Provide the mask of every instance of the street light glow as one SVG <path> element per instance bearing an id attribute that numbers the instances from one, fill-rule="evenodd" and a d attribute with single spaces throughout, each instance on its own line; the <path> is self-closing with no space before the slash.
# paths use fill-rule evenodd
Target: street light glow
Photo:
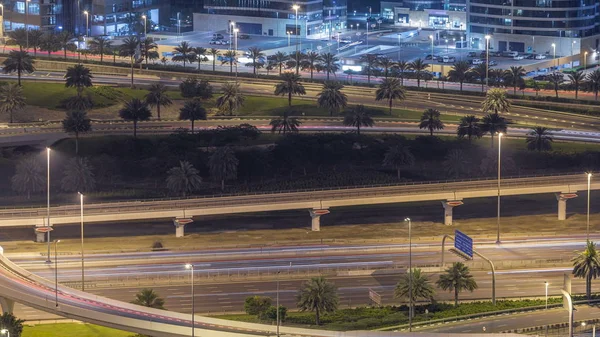
<path id="1" fill-rule="evenodd" d="M 409 218 L 405 218 L 404 221 L 407 222 L 412 220 Z"/>
<path id="2" fill-rule="evenodd" d="M 142 17 L 141 15 L 142 19 L 146 19 L 146 15 L 142 15 Z"/>
<path id="3" fill-rule="evenodd" d="M 192 267 L 192 265 L 188 263 L 186 264 L 185 265 L 186 270 L 187 269 L 191 269 Z"/>
<path id="4" fill-rule="evenodd" d="M 0 329 L 0 333 L 5 334 L 9 331 L 6 329 L 2 329 L 1 331 Z"/>
<path id="5" fill-rule="evenodd" d="M 488 40 L 492 37 L 489 35 L 485 35 L 485 39 Z"/>
<path id="6" fill-rule="evenodd" d="M 498 136 L 501 137 L 503 136 L 503 133 L 499 133 Z"/>
<path id="7" fill-rule="evenodd" d="M 292 9 L 297 10 L 301 7 L 300 6 L 296 4 L 295 3 L 292 7 Z"/>
<path id="8" fill-rule="evenodd" d="M 84 11 L 83 12 L 84 15 L 88 15 L 88 11 L 86 10 Z"/>
<path id="9" fill-rule="evenodd" d="M 555 44 L 555 43 L 552 43 L 551 45 L 554 49 L 556 45 Z"/>

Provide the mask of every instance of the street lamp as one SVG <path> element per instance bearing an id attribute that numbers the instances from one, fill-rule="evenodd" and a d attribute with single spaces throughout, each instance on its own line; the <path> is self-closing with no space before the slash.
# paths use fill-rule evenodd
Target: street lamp
<path id="1" fill-rule="evenodd" d="M 4 335 L 5 334 L 8 336 L 6 337 L 10 337 L 10 333 L 9 330 L 5 329 L 1 329 L 3 330 L 0 330 L 0 334 Z"/>
<path id="2" fill-rule="evenodd" d="M 86 37 L 89 37 L 89 13 L 86 9 L 84 12 L 83 10 L 83 13 L 86 17 Z"/>
<path id="3" fill-rule="evenodd" d="M 553 63 L 557 61 L 555 61 L 556 59 L 556 45 L 557 44 L 553 43 L 551 45 L 553 48 L 553 57 L 554 61 Z"/>
<path id="4" fill-rule="evenodd" d="M 548 288 L 549 284 L 546 280 L 545 285 L 545 308 L 547 311 L 548 307 Z"/>
<path id="5" fill-rule="evenodd" d="M 180 35 L 181 25 L 180 14 L 182 13 L 178 12 L 177 15 L 177 24 L 178 22 L 177 28 L 178 26 L 177 30 L 177 34 L 178 40 L 180 39 Z"/>
<path id="6" fill-rule="evenodd" d="M 584 72 L 587 67 L 586 66 L 587 60 L 587 56 L 588 52 L 586 50 L 584 53 Z"/>
<path id="7" fill-rule="evenodd" d="M 144 38 L 146 38 L 147 30 L 147 17 L 146 15 L 142 15 L 141 17 L 144 21 Z"/>
<path id="8" fill-rule="evenodd" d="M 296 54 L 295 52 L 296 58 L 296 73 L 298 76 L 299 70 L 299 63 L 298 42 L 299 35 L 298 22 L 298 9 L 301 7 L 295 3 L 292 7 L 292 8 L 295 12 L 295 32 L 294 32 L 296 36 Z"/>
<path id="9" fill-rule="evenodd" d="M 431 40 L 431 58 L 433 64 L 434 61 L 434 37 L 433 35 L 429 35 L 429 37 Z"/>
<path id="10" fill-rule="evenodd" d="M 58 268 L 57 249 L 57 244 L 61 241 L 59 240 L 55 240 L 54 242 L 55 262 L 55 306 L 58 307 Z"/>
<path id="11" fill-rule="evenodd" d="M 0 4 L 1 14 L 2 18 L 4 15 L 4 8 L 3 4 Z"/>
<path id="12" fill-rule="evenodd" d="M 591 181 L 592 173 L 587 173 L 587 185 L 588 189 L 587 194 L 587 226 L 586 237 L 589 242 L 590 219 L 590 197 Z"/>
<path id="13" fill-rule="evenodd" d="M 229 45 L 229 49 L 231 52 L 232 47 L 233 35 L 233 31 L 235 27 L 235 22 L 231 22 L 230 24 L 230 28 L 229 30 L 230 34 Z"/>
<path id="14" fill-rule="evenodd" d="M 489 67 L 489 42 L 491 38 L 491 36 L 489 35 L 485 35 L 486 45 L 486 87 L 488 87 Z"/>
<path id="15" fill-rule="evenodd" d="M 80 201 L 80 221 L 81 243 L 81 265 L 82 287 L 82 291 L 85 291 L 84 264 L 84 213 L 83 204 L 84 206 L 83 200 L 84 196 L 82 193 L 78 192 L 79 197 Z"/>
<path id="16" fill-rule="evenodd" d="M 412 282 L 412 248 L 411 223 L 411 219 L 406 217 L 403 221 L 408 222 L 409 236 L 409 332 L 413 331 L 412 330 L 413 305 Z"/>
<path id="17" fill-rule="evenodd" d="M 445 41 L 447 49 L 447 55 L 449 51 L 448 48 L 449 48 L 448 44 L 448 40 L 446 37 Z"/>
<path id="18" fill-rule="evenodd" d="M 288 31 L 286 33 L 288 36 L 288 47 L 290 47 L 291 43 L 291 33 L 292 32 Z"/>
<path id="19" fill-rule="evenodd" d="M 279 277 L 280 271 L 277 271 L 277 284 L 276 291 L 277 289 L 276 296 L 276 336 L 279 337 L 280 335 L 279 329 L 280 325 L 280 316 L 279 311 L 280 313 L 279 307 L 280 309 L 279 300 L 279 289 L 280 289 L 279 285 L 280 285 L 279 281 Z"/>
<path id="20" fill-rule="evenodd" d="M 234 39 L 235 37 L 234 50 L 233 61 L 235 61 L 236 74 L 235 76 L 237 79 L 238 74 L 237 59 L 238 40 L 238 34 L 239 30 L 240 29 L 236 28 L 234 30 Z"/>
<path id="21" fill-rule="evenodd" d="M 47 244 L 47 263 L 51 263 L 50 254 L 50 229 L 51 231 L 50 224 L 50 158 L 51 150 L 48 146 L 46 149 L 47 155 L 47 210 L 46 215 L 47 219 L 46 223 L 47 231 L 47 238 L 46 236 Z"/>
<path id="22" fill-rule="evenodd" d="M 25 8 L 26 20 L 25 24 L 26 30 L 26 49 L 27 51 L 29 47 L 28 40 L 28 34 L 29 30 L 28 23 L 28 4 L 30 0 L 26 0 L 25 3 Z"/>
<path id="23" fill-rule="evenodd" d="M 194 267 L 193 265 L 188 263 L 185 266 L 186 269 L 190 270 L 191 282 L 191 289 L 192 305 L 191 324 L 192 328 L 192 332 L 191 336 L 194 337 L 195 329 L 194 317 L 195 313 L 195 304 L 194 283 Z"/>
<path id="24" fill-rule="evenodd" d="M 571 46 L 571 68 L 573 68 L 573 49 L 574 45 L 576 42 L 577 41 L 573 40 Z"/>
<path id="25" fill-rule="evenodd" d="M 504 133 L 499 133 L 498 136 L 498 166 L 497 171 L 498 169 L 497 192 L 497 239 L 496 243 L 499 244 L 500 242 L 500 190 L 501 168 L 501 141 L 503 134 Z"/>

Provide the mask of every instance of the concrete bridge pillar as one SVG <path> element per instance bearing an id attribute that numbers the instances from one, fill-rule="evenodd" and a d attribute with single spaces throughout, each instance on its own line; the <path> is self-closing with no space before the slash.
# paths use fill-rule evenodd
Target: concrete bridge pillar
<path id="1" fill-rule="evenodd" d="M 453 209 L 454 207 L 462 205 L 464 203 L 460 200 L 449 200 L 447 201 L 443 201 L 441 202 L 444 209 L 444 224 L 448 226 L 453 224 Z"/>
<path id="2" fill-rule="evenodd" d="M 331 212 L 327 209 L 313 209 L 308 211 L 312 219 L 311 224 L 312 231 L 320 231 L 320 217 L 323 215 L 329 214 Z"/>
<path id="3" fill-rule="evenodd" d="M 184 237 L 185 235 L 185 225 L 190 223 L 194 221 L 190 218 L 177 218 L 173 220 L 173 221 L 176 231 L 176 237 Z"/>
<path id="4" fill-rule="evenodd" d="M 14 305 L 14 301 L 3 297 L 0 297 L 0 305 L 2 308 L 2 312 L 5 313 L 13 313 Z"/>
<path id="5" fill-rule="evenodd" d="M 40 232 L 36 230 L 35 229 L 36 241 L 37 243 L 41 243 L 46 242 L 46 233 Z"/>
<path id="6" fill-rule="evenodd" d="M 556 193 L 556 197 L 558 202 L 558 220 L 566 220 L 567 204 L 567 200 L 577 197 L 577 193 Z"/>

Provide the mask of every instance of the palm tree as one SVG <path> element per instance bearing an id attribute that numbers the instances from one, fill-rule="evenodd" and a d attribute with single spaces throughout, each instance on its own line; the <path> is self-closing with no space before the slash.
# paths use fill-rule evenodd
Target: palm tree
<path id="1" fill-rule="evenodd" d="M 462 138 L 467 136 L 470 144 L 472 137 L 482 138 L 482 131 L 479 123 L 480 119 L 473 115 L 468 115 L 461 118 L 459 124 L 457 128 L 457 134 L 458 138 Z"/>
<path id="2" fill-rule="evenodd" d="M 93 167 L 87 158 L 76 157 L 69 159 L 63 168 L 63 177 L 61 180 L 61 189 L 66 192 L 85 192 L 94 191 L 96 184 L 96 182 L 93 171 Z"/>
<path id="3" fill-rule="evenodd" d="M 479 64 L 470 70 L 473 77 L 477 79 L 481 84 L 481 90 L 483 93 L 486 79 L 487 78 L 488 68 L 485 64 L 481 63 L 483 64 Z"/>
<path id="4" fill-rule="evenodd" d="M 130 303 L 134 304 L 152 308 L 165 310 L 164 305 L 164 300 L 152 289 L 145 288 L 147 289 L 143 289 L 134 296 L 136 296 L 135 300 Z"/>
<path id="5" fill-rule="evenodd" d="M 421 117 L 419 127 L 421 129 L 428 129 L 430 132 L 430 136 L 433 136 L 433 130 L 441 130 L 444 128 L 444 124 L 440 119 L 440 113 L 438 110 L 429 108 L 424 111 Z"/>
<path id="6" fill-rule="evenodd" d="M 158 59 L 159 55 L 157 51 L 158 47 L 158 46 L 152 38 L 146 38 L 140 41 L 140 50 L 141 56 L 144 60 L 146 65 L 148 65 L 148 61 L 149 59 L 154 60 Z M 141 67 L 141 62 L 140 64 L 140 69 Z"/>
<path id="7" fill-rule="evenodd" d="M 290 117 L 286 110 L 282 118 L 276 118 L 270 121 L 271 132 L 276 132 L 285 134 L 286 133 L 291 132 L 293 133 L 298 132 L 298 128 L 302 123 L 295 117 Z"/>
<path id="8" fill-rule="evenodd" d="M 4 113 L 8 113 L 10 117 L 10 123 L 13 123 L 13 116 L 14 112 L 25 107 L 26 105 L 26 100 L 23 94 L 22 87 L 17 84 L 9 83 L 0 87 L 0 112 Z"/>
<path id="9" fill-rule="evenodd" d="M 172 104 L 171 98 L 167 95 L 167 89 L 165 85 L 158 83 L 156 83 L 151 85 L 145 97 L 145 102 L 151 107 L 156 106 L 157 110 L 157 119 L 160 120 L 161 118 L 160 110 L 162 106 L 166 107 Z"/>
<path id="10" fill-rule="evenodd" d="M 112 40 L 111 40 L 106 36 L 101 35 L 93 38 L 89 41 L 89 46 L 94 54 L 100 55 L 100 63 L 103 63 L 103 55 L 104 55 L 106 51 L 110 49 L 112 44 Z"/>
<path id="11" fill-rule="evenodd" d="M 203 179 L 200 177 L 199 172 L 189 161 L 180 161 L 178 166 L 171 168 L 167 173 L 167 177 L 166 181 L 167 187 L 171 192 L 182 195 L 184 198 L 189 193 L 193 193 L 194 191 L 199 190 Z"/>
<path id="12" fill-rule="evenodd" d="M 0 326 L 6 330 L 7 334 L 10 334 L 10 336 L 21 336 L 22 334 L 24 320 L 18 319 L 11 313 L 5 311 L 0 317 Z"/>
<path id="13" fill-rule="evenodd" d="M 67 50 L 69 50 L 75 48 L 75 44 L 72 42 L 73 36 L 70 32 L 66 31 L 63 31 L 57 35 L 57 38 L 58 44 L 63 51 L 64 58 L 66 61 L 67 57 Z"/>
<path id="14" fill-rule="evenodd" d="M 91 120 L 87 117 L 87 113 L 84 111 L 68 111 L 65 118 L 62 122 L 63 130 L 67 133 L 71 133 L 75 135 L 75 149 L 75 153 L 78 154 L 78 142 L 80 133 L 85 133 L 91 131 Z"/>
<path id="15" fill-rule="evenodd" d="M 42 37 L 42 38 L 40 42 L 40 49 L 41 51 L 45 51 L 49 54 L 47 55 L 50 56 L 52 52 L 57 52 L 60 48 L 56 34 L 50 32 L 46 32 Z"/>
<path id="16" fill-rule="evenodd" d="M 221 189 L 224 190 L 226 180 L 237 179 L 237 171 L 239 162 L 235 155 L 234 151 L 229 147 L 226 146 L 217 148 L 212 154 L 209 159 L 208 164 L 210 175 L 217 181 L 221 181 Z"/>
<path id="17" fill-rule="evenodd" d="M 220 51 L 218 49 L 212 48 L 209 51 L 209 53 L 212 57 L 213 58 L 212 62 L 213 68 L 213 72 L 215 71 L 215 67 L 216 61 L 219 55 L 220 55 Z"/>
<path id="18" fill-rule="evenodd" d="M 260 48 L 256 47 L 250 47 L 248 50 L 249 54 L 249 58 L 252 59 L 253 73 L 256 77 L 256 71 L 257 67 L 261 67 L 264 63 L 265 54 L 264 54 Z"/>
<path id="19" fill-rule="evenodd" d="M 416 303 L 418 299 L 424 299 L 432 302 L 435 291 L 433 286 L 432 286 L 428 277 L 418 268 L 413 268 L 411 273 L 407 272 L 401 276 L 394 290 L 394 298 L 404 298 L 408 299 L 410 303 Z M 410 296 L 411 292 L 413 296 Z"/>
<path id="20" fill-rule="evenodd" d="M 131 73 L 131 87 L 134 88 L 134 64 L 135 60 L 134 59 L 140 47 L 140 40 L 136 37 L 128 37 L 123 40 L 123 44 L 119 48 L 119 52 L 120 56 L 126 57 L 130 57 Z"/>
<path id="21" fill-rule="evenodd" d="M 495 146 L 494 145 L 494 135 L 501 132 L 506 134 L 507 124 L 505 118 L 501 117 L 497 114 L 489 114 L 484 116 L 481 123 L 480 128 L 483 133 L 489 133 L 491 137 L 491 147 Z"/>
<path id="22" fill-rule="evenodd" d="M 37 50 L 40 48 L 43 36 L 44 36 L 44 32 L 38 29 L 30 29 L 28 39 L 29 47 L 34 49 L 34 56 L 37 56 Z"/>
<path id="23" fill-rule="evenodd" d="M 194 48 L 186 41 L 182 41 L 178 46 L 174 48 L 176 55 L 172 57 L 172 60 L 176 62 L 183 62 L 183 67 L 187 66 L 186 65 L 186 62 L 191 62 L 195 59 Z"/>
<path id="24" fill-rule="evenodd" d="M 241 91 L 239 82 L 225 82 L 222 86 L 222 95 L 216 99 L 216 105 L 222 112 L 226 112 L 230 115 L 234 115 L 237 110 L 242 107 L 245 101 L 245 97 Z"/>
<path id="25" fill-rule="evenodd" d="M 345 126 L 351 126 L 356 127 L 358 135 L 360 135 L 360 130 L 361 126 L 367 127 L 371 127 L 375 124 L 369 112 L 365 109 L 364 105 L 357 105 L 351 112 L 346 115 L 343 122 Z"/>
<path id="26" fill-rule="evenodd" d="M 27 46 L 27 42 L 28 36 L 27 38 L 28 31 L 24 28 L 17 28 L 13 30 L 6 33 L 8 38 L 6 42 L 6 44 L 11 45 L 17 45 L 19 46 L 19 50 L 22 51 Z"/>
<path id="27" fill-rule="evenodd" d="M 144 102 L 137 98 L 134 98 L 130 101 L 125 103 L 123 107 L 119 111 L 119 115 L 122 119 L 133 122 L 134 132 L 134 138 L 137 138 L 137 125 L 138 121 L 144 121 L 148 120 L 151 116 L 151 112 L 149 108 L 148 109 L 148 104 Z"/>
<path id="28" fill-rule="evenodd" d="M 407 61 L 403 60 L 399 60 L 396 65 L 397 73 L 397 77 L 399 77 L 401 81 L 401 85 L 403 86 L 404 76 L 405 76 L 405 72 L 410 69 L 410 65 Z"/>
<path id="29" fill-rule="evenodd" d="M 180 110 L 179 120 L 191 120 L 191 133 L 194 134 L 194 122 L 197 120 L 206 120 L 207 116 L 207 110 L 202 106 L 202 102 L 198 99 L 194 99 L 185 102 L 184 106 Z"/>
<path id="30" fill-rule="evenodd" d="M 387 78 L 390 70 L 395 68 L 396 66 L 396 62 L 395 62 L 390 59 L 386 57 L 382 57 L 384 58 L 379 58 L 376 64 L 384 68 L 384 74 L 385 78 Z"/>
<path id="31" fill-rule="evenodd" d="M 229 64 L 230 66 L 230 73 L 233 73 L 233 65 L 236 64 L 237 64 L 237 55 L 236 51 L 232 50 L 227 50 L 223 55 L 222 65 Z"/>
<path id="32" fill-rule="evenodd" d="M 381 83 L 376 91 L 376 100 L 378 101 L 386 99 L 388 100 L 389 108 L 389 112 L 391 116 L 392 114 L 393 100 L 405 100 L 405 90 L 400 83 L 399 79 L 393 78 L 386 78 L 382 79 Z"/>
<path id="33" fill-rule="evenodd" d="M 569 79 L 574 86 L 575 88 L 575 98 L 578 99 L 578 93 L 580 85 L 585 81 L 586 77 L 583 71 L 577 71 L 568 75 Z"/>
<path id="34" fill-rule="evenodd" d="M 367 74 L 368 82 L 370 85 L 370 79 L 373 71 L 376 67 L 379 61 L 377 55 L 373 54 L 364 54 L 359 58 L 359 62 L 362 62 L 365 66 L 364 68 Z"/>
<path id="35" fill-rule="evenodd" d="M 339 71 L 340 67 L 338 63 L 339 62 L 339 58 L 337 58 L 334 54 L 330 53 L 326 53 L 321 55 L 321 62 L 320 66 L 322 70 L 322 71 L 326 72 L 328 81 L 330 78 L 330 74 L 334 74 L 335 77 L 336 72 Z"/>
<path id="36" fill-rule="evenodd" d="M 68 68 L 64 77 L 66 81 L 65 84 L 66 87 L 75 87 L 77 91 L 77 96 L 81 97 L 81 93 L 85 87 L 90 87 L 93 85 L 92 80 L 93 76 L 91 73 L 90 69 L 81 64 L 76 65 Z"/>
<path id="37" fill-rule="evenodd" d="M 345 87 L 339 82 L 326 81 L 323 85 L 321 92 L 317 94 L 317 106 L 323 108 L 328 108 L 331 117 L 334 112 L 339 112 L 347 106 L 347 95 L 340 90 Z"/>
<path id="38" fill-rule="evenodd" d="M 281 96 L 288 95 L 288 106 L 291 107 L 292 95 L 305 95 L 306 91 L 304 87 L 300 81 L 300 75 L 294 74 L 296 73 L 286 72 L 281 75 L 281 79 L 282 81 L 275 86 L 274 95 Z"/>
<path id="39" fill-rule="evenodd" d="M 533 150 L 542 151 L 551 150 L 553 140 L 549 129 L 545 127 L 541 127 L 537 126 L 532 129 L 530 133 L 528 133 L 526 141 L 528 150 Z"/>
<path id="40" fill-rule="evenodd" d="M 534 80 L 532 82 L 532 87 L 533 89 L 536 93 L 536 98 L 539 94 L 540 89 L 541 91 L 541 86 L 539 82 Z"/>
<path id="41" fill-rule="evenodd" d="M 426 64 L 423 59 L 419 58 L 409 64 L 409 69 L 413 71 L 418 82 L 418 86 L 420 89 L 420 81 L 423 76 L 424 71 L 429 67 L 429 64 Z"/>
<path id="42" fill-rule="evenodd" d="M 21 77 L 23 72 L 31 73 L 35 71 L 34 61 L 29 53 L 25 51 L 11 51 L 6 59 L 2 62 L 3 66 L 3 72 L 7 74 L 10 73 L 17 72 L 18 80 L 18 85 L 21 86 Z"/>
<path id="43" fill-rule="evenodd" d="M 198 71 L 200 71 L 201 67 L 201 63 L 208 60 L 206 57 L 207 51 L 207 49 L 203 47 L 197 47 L 193 49 L 196 56 L 196 60 L 198 63 Z"/>
<path id="44" fill-rule="evenodd" d="M 15 171 L 15 175 L 12 176 L 11 181 L 12 189 L 16 192 L 22 194 L 26 194 L 28 200 L 30 198 L 30 194 L 45 191 L 46 182 L 45 169 L 37 158 L 33 156 L 22 158 L 17 164 Z"/>
<path id="45" fill-rule="evenodd" d="M 552 84 L 555 91 L 555 97 L 558 98 L 558 92 L 559 86 L 564 80 L 564 75 L 559 72 L 550 73 L 547 77 L 548 82 Z"/>
<path id="46" fill-rule="evenodd" d="M 391 167 L 396 169 L 398 179 L 400 179 L 400 168 L 403 166 L 410 166 L 414 165 L 415 159 L 413 155 L 408 147 L 399 145 L 396 145 L 389 148 L 385 154 L 383 161 L 383 166 L 387 167 Z"/>
<path id="47" fill-rule="evenodd" d="M 273 57 L 273 64 L 279 68 L 279 75 L 283 74 L 282 73 L 282 67 L 286 65 L 290 58 L 287 54 L 280 51 L 278 51 Z"/>
<path id="48" fill-rule="evenodd" d="M 586 78 L 590 86 L 590 89 L 594 92 L 596 102 L 598 99 L 598 93 L 600 90 L 600 69 L 597 69 L 592 72 L 587 74 L 587 78 Z"/>
<path id="49" fill-rule="evenodd" d="M 464 81 L 468 78 L 469 72 L 471 68 L 470 64 L 466 61 L 459 61 L 454 64 L 448 74 L 450 81 L 456 82 L 460 82 L 460 91 L 463 92 L 463 85 Z"/>
<path id="50" fill-rule="evenodd" d="M 521 66 L 511 66 L 510 68 L 504 71 L 504 78 L 510 83 L 512 83 L 513 87 L 513 94 L 516 94 L 516 89 L 518 84 L 522 81 L 524 76 L 526 76 L 526 72 L 524 68 Z"/>
<path id="51" fill-rule="evenodd" d="M 479 287 L 478 286 L 471 273 L 468 267 L 461 262 L 454 262 L 451 267 L 450 267 L 445 270 L 445 274 L 441 274 L 436 284 L 440 288 L 449 291 L 454 291 L 455 306 L 458 306 L 458 299 L 459 293 L 465 290 L 472 292 Z"/>
<path id="52" fill-rule="evenodd" d="M 464 175 L 468 175 L 471 167 L 471 164 L 468 157 L 465 154 L 463 150 L 459 149 L 451 149 L 447 154 L 442 162 L 442 166 L 448 176 L 453 178 L 457 178 Z"/>
<path id="53" fill-rule="evenodd" d="M 318 277 L 314 277 L 309 281 L 304 283 L 297 294 L 296 299 L 298 308 L 302 311 L 314 311 L 316 325 L 320 325 L 320 317 L 321 313 L 334 312 L 338 306 L 338 298 L 336 286 L 332 283 L 327 281 L 322 275 Z"/>
<path id="54" fill-rule="evenodd" d="M 498 88 L 492 88 L 487 91 L 486 96 L 482 104 L 482 109 L 484 113 L 490 113 L 497 114 L 501 112 L 508 112 L 511 106 L 511 105 L 506 96 L 506 92 L 502 89 Z"/>
<path id="55" fill-rule="evenodd" d="M 302 70 L 310 70 L 311 80 L 313 79 L 313 72 L 318 69 L 319 64 L 322 62 L 322 58 L 320 54 L 316 52 L 312 51 L 309 51 L 305 56 L 305 58 L 303 59 L 301 64 Z"/>
<path id="56" fill-rule="evenodd" d="M 577 254 L 572 260 L 574 268 L 572 273 L 576 277 L 581 278 L 585 278 L 586 282 L 586 296 L 588 300 L 591 298 L 591 281 L 600 275 L 600 258 L 594 242 L 588 240 L 584 251 L 580 252 L 576 252 Z"/>

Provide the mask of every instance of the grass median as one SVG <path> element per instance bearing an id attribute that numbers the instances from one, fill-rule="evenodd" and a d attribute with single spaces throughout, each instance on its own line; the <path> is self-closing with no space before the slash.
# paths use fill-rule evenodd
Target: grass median
<path id="1" fill-rule="evenodd" d="M 71 323 L 61 323 L 57 324 L 44 324 L 29 326 L 25 325 L 21 337 L 101 337 L 127 337 L 134 336 L 134 333 L 114 329 L 91 324 Z"/>

